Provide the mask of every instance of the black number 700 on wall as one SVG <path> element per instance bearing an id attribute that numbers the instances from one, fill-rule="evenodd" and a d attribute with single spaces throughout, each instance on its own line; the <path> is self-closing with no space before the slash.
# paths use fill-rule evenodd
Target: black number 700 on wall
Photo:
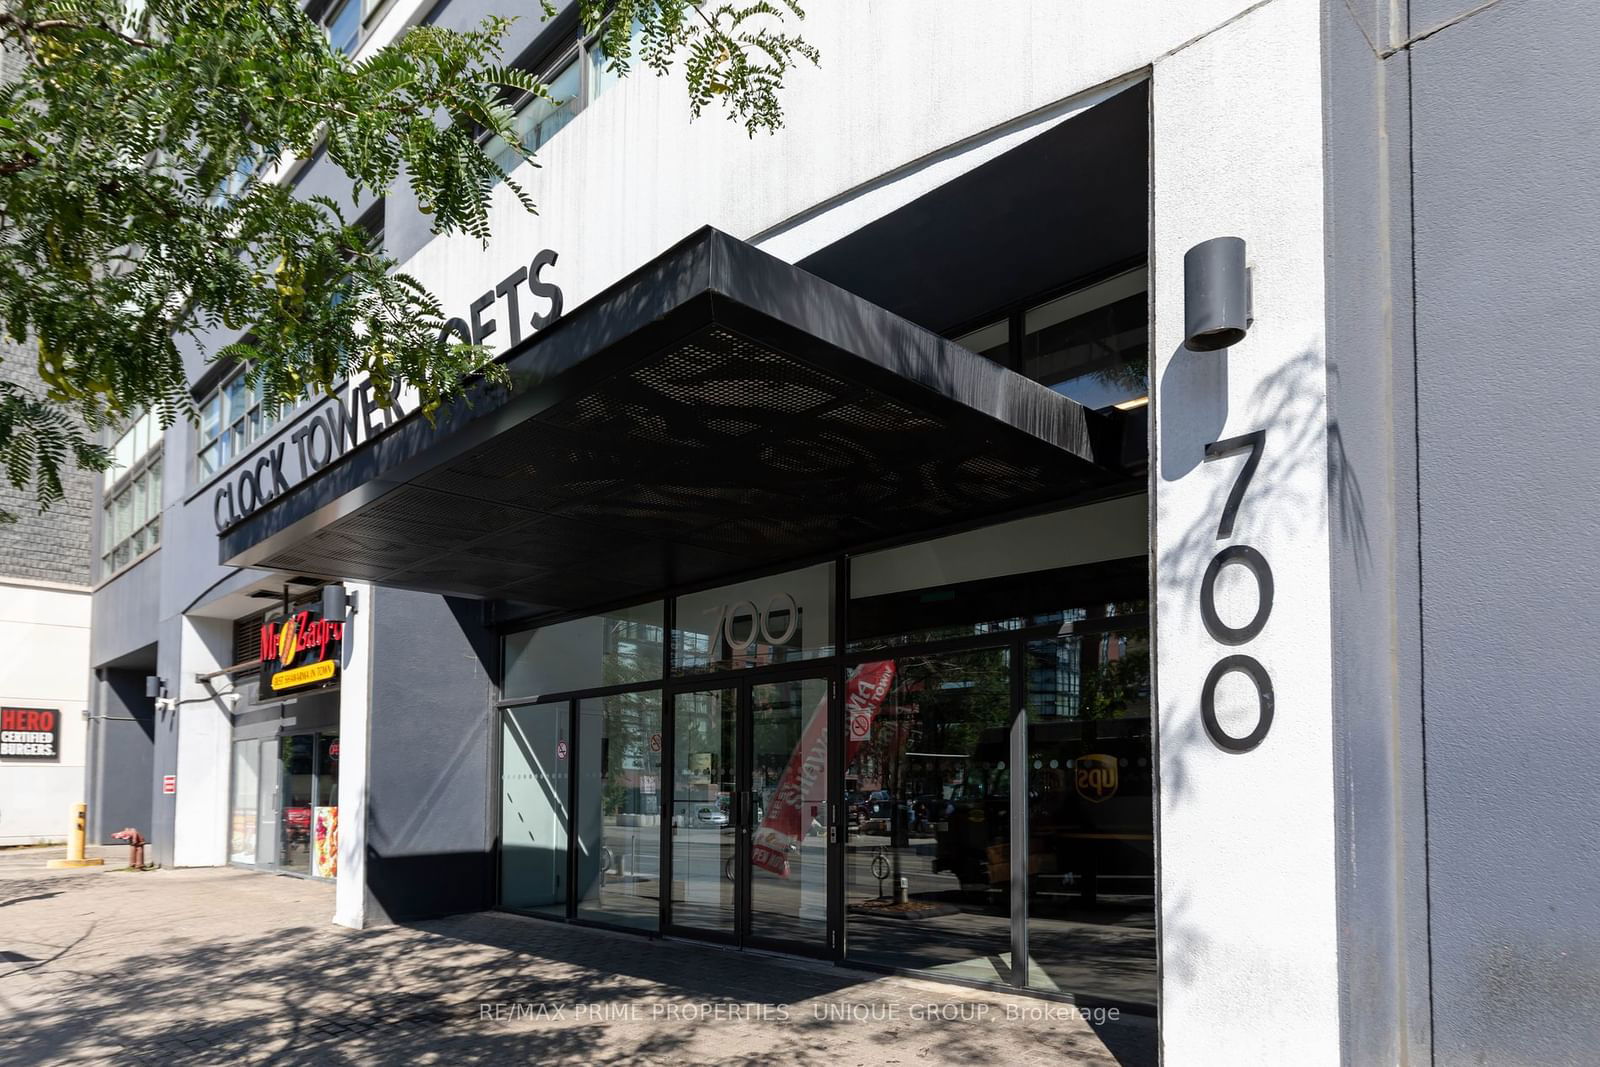
<path id="1" fill-rule="evenodd" d="M 1253 547 L 1235 544 L 1222 548 L 1209 563 L 1202 580 L 1200 605 L 1202 620 L 1210 635 L 1223 645 L 1242 646 L 1256 637 L 1266 625 L 1273 607 L 1274 589 L 1272 570 L 1265 557 Z M 1212 668 L 1203 683 L 1201 695 L 1201 719 L 1209 738 L 1221 748 L 1234 754 L 1250 751 L 1263 742 L 1273 723 L 1275 698 L 1270 676 L 1257 658 L 1238 652 L 1220 659 Z M 1218 526 L 1217 541 L 1230 538 L 1248 486 L 1258 468 L 1265 445 L 1266 430 L 1257 431 L 1205 445 L 1205 457 L 1208 461 L 1247 451 L 1246 457 L 1225 502 Z M 1216 717 L 1215 693 L 1222 676 L 1238 671 L 1251 679 L 1258 693 L 1259 708 L 1256 726 L 1243 737 L 1227 734 Z M 1259 593 L 1255 616 L 1240 627 L 1229 626 L 1220 619 L 1215 607 L 1215 586 L 1220 573 L 1230 563 L 1240 563 L 1255 576 Z"/>

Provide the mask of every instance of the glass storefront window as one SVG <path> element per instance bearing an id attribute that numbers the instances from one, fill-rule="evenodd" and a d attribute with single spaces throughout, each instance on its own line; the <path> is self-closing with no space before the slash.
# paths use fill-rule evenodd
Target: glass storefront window
<path id="1" fill-rule="evenodd" d="M 313 874 L 319 877 L 333 878 L 337 876 L 338 804 L 339 737 L 335 734 L 318 734 L 317 739 L 316 803 L 313 809 Z"/>
<path id="2" fill-rule="evenodd" d="M 501 820 L 501 901 L 503 906 L 561 917 L 566 916 L 570 765 L 569 702 L 507 709 L 502 717 Z"/>
<path id="3" fill-rule="evenodd" d="M 585 699 L 579 702 L 577 809 L 578 894 L 577 912 L 582 917 L 650 930 L 658 928 L 660 893 L 660 856 L 662 715 L 660 692 L 651 691 Z"/>
<path id="4" fill-rule="evenodd" d="M 749 904 L 751 933 L 799 944 L 821 944 L 826 940 L 828 883 L 827 830 L 830 820 L 827 740 L 828 682 L 822 678 L 801 678 L 752 686 L 750 695 L 751 781 L 754 823 L 749 860 Z"/>
<path id="5" fill-rule="evenodd" d="M 672 914 L 674 924 L 730 933 L 736 928 L 734 907 L 736 847 L 733 804 L 737 788 L 737 690 L 730 688 L 679 694 L 673 697 L 673 742 L 674 766 L 671 815 L 672 867 Z"/>
<path id="6" fill-rule="evenodd" d="M 339 735 L 308 733 L 234 741 L 233 748 L 229 856 L 231 862 L 288 871 L 329 879 L 337 876 Z"/>
<path id="7" fill-rule="evenodd" d="M 314 794 L 314 735 L 302 734 L 280 738 L 279 755 L 281 779 L 278 865 L 283 869 L 304 874 L 311 874 Z"/>
<path id="8" fill-rule="evenodd" d="M 914 656 L 860 665 L 847 683 L 845 715 L 850 724 L 846 775 L 847 803 L 846 901 L 849 955 L 865 960 L 982 981 L 1010 982 L 1010 672 L 1010 649 L 996 648 L 944 655 Z M 875 707 L 872 696 L 887 691 Z"/>
<path id="9" fill-rule="evenodd" d="M 1029 310 L 1025 315 L 1022 351 L 1023 373 L 1093 410 L 1131 402 L 1148 394 L 1148 310 L 1146 270 L 1140 267 L 1071 293 Z"/>
<path id="10" fill-rule="evenodd" d="M 663 664 L 663 603 L 657 601 L 507 635 L 505 639 L 504 697 L 510 698 L 529 697 L 662 679 Z"/>
<path id="11" fill-rule="evenodd" d="M 676 601 L 673 668 L 675 673 L 692 673 L 780 664 L 833 654 L 834 568 L 830 562 L 803 569 L 681 596 Z"/>
<path id="12" fill-rule="evenodd" d="M 1137 495 L 1056 513 L 1023 519 L 852 558 L 850 573 L 849 633 L 851 650 L 883 649 L 922 641 L 996 633 L 1067 619 L 1069 608 L 1132 585 L 1142 588 L 1147 568 L 1147 496 Z"/>
<path id="13" fill-rule="evenodd" d="M 1149 631 L 1142 627 L 1029 643 L 1026 654 L 1029 827 L 1029 986 L 1133 1002 L 1155 1003 L 1155 880 Z M 1108 604 L 1085 610 L 1085 628 L 1129 605 Z"/>
<path id="14" fill-rule="evenodd" d="M 252 740 L 235 742 L 233 748 L 232 808 L 230 826 L 230 859 L 234 862 L 252 864 L 256 863 L 259 774 L 259 741 Z"/>

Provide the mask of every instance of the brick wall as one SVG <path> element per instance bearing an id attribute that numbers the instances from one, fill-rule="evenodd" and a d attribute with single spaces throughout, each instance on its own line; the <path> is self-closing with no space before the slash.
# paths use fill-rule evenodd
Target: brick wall
<path id="1" fill-rule="evenodd" d="M 20 491 L 0 472 L 0 509 L 17 516 L 17 522 L 0 525 L 0 576 L 88 585 L 91 577 L 91 530 L 94 476 L 73 466 L 63 471 L 64 498 L 41 515 L 32 486 Z M 21 345 L 0 337 L 0 378 L 39 391 L 36 350 L 31 344 Z"/>

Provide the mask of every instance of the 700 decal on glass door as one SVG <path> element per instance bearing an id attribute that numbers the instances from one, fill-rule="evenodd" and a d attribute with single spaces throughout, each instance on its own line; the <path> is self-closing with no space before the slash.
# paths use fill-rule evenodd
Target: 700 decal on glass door
<path id="1" fill-rule="evenodd" d="M 1202 580 L 1200 609 L 1204 625 L 1213 638 L 1224 645 L 1237 646 L 1250 642 L 1261 632 L 1272 612 L 1274 592 L 1273 573 L 1265 557 L 1253 547 L 1235 544 L 1222 548 L 1209 564 Z M 1224 750 L 1240 754 L 1254 749 L 1265 739 L 1273 722 L 1275 697 L 1270 677 L 1260 662 L 1249 654 L 1237 653 L 1222 658 L 1212 667 L 1201 688 L 1201 714 L 1203 726 L 1213 742 Z M 1211 443 L 1205 446 L 1205 458 L 1211 460 L 1248 450 L 1248 454 L 1226 500 L 1218 527 L 1217 540 L 1230 539 L 1244 494 L 1259 465 L 1265 442 L 1265 429 Z M 1250 678 L 1257 691 L 1259 708 L 1256 726 L 1243 737 L 1227 733 L 1218 722 L 1215 705 L 1216 689 L 1223 676 L 1236 671 Z M 1252 572 L 1258 586 L 1258 600 L 1254 616 L 1242 626 L 1230 626 L 1219 617 L 1215 603 L 1215 585 L 1223 567 L 1236 562 Z"/>

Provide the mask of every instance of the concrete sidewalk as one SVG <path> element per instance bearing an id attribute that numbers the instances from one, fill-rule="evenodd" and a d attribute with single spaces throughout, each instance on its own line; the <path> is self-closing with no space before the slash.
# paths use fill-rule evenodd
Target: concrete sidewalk
<path id="1" fill-rule="evenodd" d="M 330 925 L 331 885 L 230 869 L 45 871 L 11 855 L 0 867 L 0 1061 L 33 1064 L 88 1060 L 145 1063 L 449 1063 L 495 1061 L 539 1063 L 852 1064 L 874 1067 L 905 1063 L 1154 1064 L 1154 1025 L 1136 1016 L 1085 1022 L 1072 1006 L 682 943 L 634 937 L 497 914 L 481 914 L 357 932 Z"/>

